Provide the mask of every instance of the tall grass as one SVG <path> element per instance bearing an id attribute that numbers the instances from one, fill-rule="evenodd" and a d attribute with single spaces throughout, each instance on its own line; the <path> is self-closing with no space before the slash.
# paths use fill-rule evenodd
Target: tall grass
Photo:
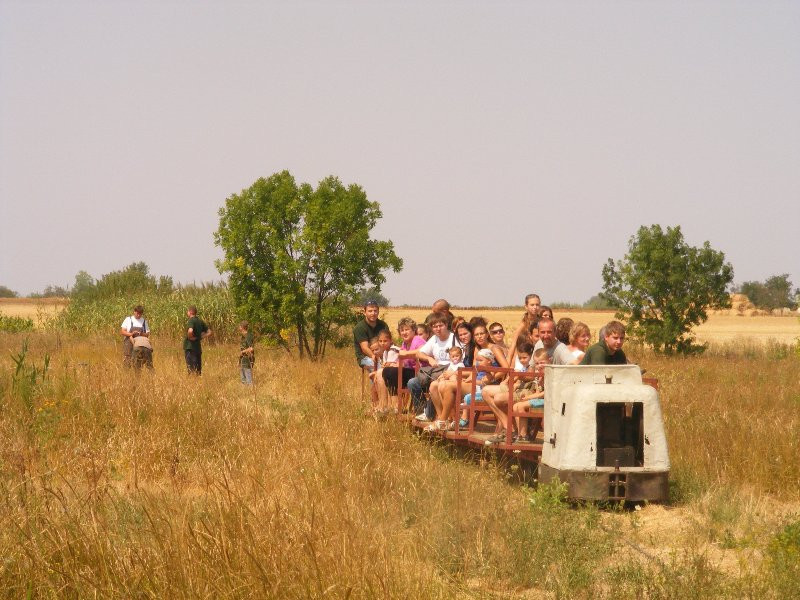
<path id="1" fill-rule="evenodd" d="M 238 384 L 235 346 L 219 345 L 205 349 L 203 378 L 186 376 L 177 342 L 157 345 L 154 371 L 135 375 L 121 367 L 119 356 L 105 338 L 81 339 L 43 334 L 31 336 L 21 369 L 10 360 L 0 366 L 0 588 L 7 597 L 143 597 L 390 598 L 621 597 L 739 596 L 744 588 L 754 597 L 779 597 L 793 588 L 795 534 L 789 512 L 769 518 L 755 532 L 747 547 L 765 555 L 737 570 L 725 569 L 691 543 L 658 560 L 630 552 L 620 531 L 635 528 L 635 513 L 606 513 L 593 506 L 574 508 L 564 504 L 557 485 L 533 490 L 514 482 L 514 468 L 498 468 L 489 454 L 480 461 L 453 458 L 445 446 L 420 440 L 397 422 L 366 419 L 359 400 L 358 373 L 349 351 L 336 352 L 325 364 L 306 364 L 260 348 L 254 389 Z M 708 494 L 716 488 L 797 505 L 796 460 L 783 471 L 752 468 L 742 478 L 740 456 L 750 455 L 751 403 L 723 401 L 746 384 L 751 393 L 771 393 L 775 399 L 765 430 L 788 463 L 797 412 L 791 393 L 778 389 L 799 373 L 793 360 L 750 359 L 738 367 L 760 375 L 745 379 L 724 376 L 731 363 L 711 357 L 684 361 L 645 357 L 649 368 L 660 377 L 676 481 L 688 490 L 677 503 L 696 512 L 699 524 L 726 523 L 737 533 L 746 510 L 729 515 Z M 2 335 L 0 354 L 20 356 L 22 335 Z M 724 431 L 737 450 L 707 457 L 719 444 Z M 730 416 L 718 423 L 724 405 Z"/>
<path id="2" fill-rule="evenodd" d="M 177 288 L 169 293 L 150 291 L 136 298 L 125 296 L 105 298 L 75 299 L 58 315 L 48 322 L 48 329 L 86 336 L 101 334 L 116 335 L 123 320 L 131 314 L 134 305 L 141 304 L 145 309 L 145 317 L 151 325 L 151 329 L 160 336 L 175 339 L 183 336 L 187 318 L 186 311 L 189 305 L 196 305 L 200 316 L 211 327 L 218 341 L 229 341 L 237 335 L 237 312 L 229 291 L 223 286 Z"/>

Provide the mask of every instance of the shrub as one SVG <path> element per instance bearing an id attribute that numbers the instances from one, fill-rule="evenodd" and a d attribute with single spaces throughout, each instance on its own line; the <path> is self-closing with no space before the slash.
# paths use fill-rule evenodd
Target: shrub
<path id="1" fill-rule="evenodd" d="M 33 331 L 34 327 L 34 323 L 32 319 L 5 315 L 0 312 L 0 331 L 10 333 L 17 333 Z"/>

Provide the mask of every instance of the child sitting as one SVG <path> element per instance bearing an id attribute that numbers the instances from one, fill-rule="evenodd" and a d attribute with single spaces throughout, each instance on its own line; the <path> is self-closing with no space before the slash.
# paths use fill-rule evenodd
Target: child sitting
<path id="1" fill-rule="evenodd" d="M 441 375 L 439 379 L 444 381 L 454 379 L 458 376 L 458 369 L 465 367 L 463 360 L 463 351 L 461 347 L 456 345 L 448 349 L 448 354 L 450 362 L 446 371 Z M 443 420 L 438 420 L 426 427 L 426 430 L 431 431 L 447 428 L 447 421 Z M 434 393 L 432 389 L 432 395 Z"/>
<path id="2" fill-rule="evenodd" d="M 375 338 L 376 348 L 371 348 L 378 359 L 377 370 L 369 375 L 374 382 L 376 386 L 378 394 L 378 401 L 375 411 L 375 415 L 379 417 L 385 416 L 389 411 L 389 395 L 385 380 L 383 376 L 383 368 L 390 366 L 397 367 L 400 349 L 394 345 L 391 335 L 388 330 L 381 330 Z"/>
<path id="3" fill-rule="evenodd" d="M 489 385 L 484 388 L 482 394 L 484 400 L 497 419 L 497 424 L 494 436 L 487 440 L 487 444 L 504 442 L 506 438 L 504 423 L 506 423 L 506 409 L 509 399 L 509 387 L 505 382 L 498 385 Z M 528 340 L 522 339 L 517 342 L 515 351 L 519 361 L 519 367 L 515 367 L 515 371 L 522 372 L 529 370 L 534 351 L 533 346 Z M 521 385 L 524 390 L 530 382 L 518 379 L 514 383 L 514 391 L 518 390 Z"/>
<path id="4" fill-rule="evenodd" d="M 529 412 L 531 409 L 543 407 L 544 390 L 542 385 L 543 367 L 551 362 L 546 349 L 540 348 L 534 352 L 533 359 L 536 376 L 528 382 L 523 382 L 514 392 L 515 403 L 513 407 L 513 412 Z M 528 438 L 529 423 L 533 418 L 520 417 L 516 418 L 518 435 L 517 439 L 520 441 L 534 441 Z"/>

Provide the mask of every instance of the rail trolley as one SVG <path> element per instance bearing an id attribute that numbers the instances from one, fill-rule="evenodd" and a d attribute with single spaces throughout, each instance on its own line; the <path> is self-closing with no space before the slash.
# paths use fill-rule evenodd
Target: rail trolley
<path id="1" fill-rule="evenodd" d="M 460 400 L 454 402 L 452 418 L 455 423 L 451 430 L 429 432 L 453 443 L 508 455 L 538 466 L 538 481 L 547 482 L 557 479 L 568 484 L 568 497 L 575 500 L 664 502 L 668 500 L 669 457 L 656 379 L 643 379 L 638 365 L 570 366 L 547 365 L 541 372 L 516 372 L 509 368 L 488 367 L 481 370 L 499 372 L 508 376 L 509 400 L 506 411 L 506 439 L 498 443 L 487 443 L 496 426 L 496 418 L 485 403 L 472 401 L 467 405 Z M 513 381 L 532 377 L 542 378 L 544 386 L 544 407 L 521 413 L 513 412 Z M 512 437 L 514 417 L 531 418 L 532 441 L 516 442 Z M 418 421 L 409 413 L 407 400 L 400 409 L 399 417 L 409 421 L 412 427 L 422 430 L 430 423 Z M 476 398 L 475 368 L 459 369 L 458 388 L 463 373 L 472 372 L 471 399 Z M 469 411 L 468 427 L 461 428 L 457 417 L 466 406 Z M 398 393 L 408 395 L 398 380 Z M 457 400 L 463 395 L 458 389 Z"/>

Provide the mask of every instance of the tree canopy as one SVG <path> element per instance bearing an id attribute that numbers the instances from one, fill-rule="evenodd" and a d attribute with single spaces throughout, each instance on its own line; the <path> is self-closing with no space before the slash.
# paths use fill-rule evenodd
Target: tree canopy
<path id="1" fill-rule="evenodd" d="M 730 307 L 730 299 L 727 289 L 733 279 L 733 267 L 725 262 L 724 254 L 711 248 L 707 240 L 700 248 L 689 246 L 684 240 L 680 227 L 667 227 L 666 232 L 657 224 L 649 227 L 643 226 L 629 239 L 628 252 L 622 260 L 615 261 L 609 258 L 602 272 L 604 283 L 603 296 L 618 308 L 618 317 L 627 320 L 630 333 L 663 354 L 700 352 L 706 347 L 695 343 L 691 329 L 708 319 L 707 310 Z"/>
<path id="2" fill-rule="evenodd" d="M 746 295 L 751 302 L 758 308 L 769 310 L 781 308 L 797 308 L 796 297 L 800 294 L 800 290 L 797 289 L 792 292 L 792 283 L 789 279 L 789 274 L 782 274 L 780 275 L 774 275 L 768 278 L 764 282 L 750 281 L 746 282 L 739 286 L 739 292 Z"/>
<path id="3" fill-rule="evenodd" d="M 18 293 L 16 291 L 12 290 L 6 286 L 0 285 L 0 298 L 14 298 L 18 297 Z"/>
<path id="4" fill-rule="evenodd" d="M 219 212 L 220 222 L 214 240 L 223 250 L 224 258 L 216 262 L 218 270 L 229 275 L 229 286 L 242 315 L 260 324 L 264 331 L 287 349 L 296 345 L 301 355 L 314 358 L 323 356 L 329 340 L 336 342 L 340 327 L 353 322 L 352 303 L 366 287 L 373 287 L 377 293 L 385 280 L 383 270 L 400 271 L 403 261 L 395 254 L 392 242 L 371 239 L 369 234 L 381 216 L 379 204 L 369 201 L 363 189 L 355 183 L 345 187 L 338 178 L 331 176 L 324 179 L 314 188 L 306 183 L 298 185 L 287 170 L 265 178 L 260 178 L 251 187 L 229 197 Z"/>
<path id="5" fill-rule="evenodd" d="M 97 298 L 108 298 L 120 296 L 129 296 L 134 297 L 155 292 L 169 294 L 174 288 L 173 279 L 169 276 L 156 277 L 150 274 L 149 266 L 142 261 L 132 263 L 120 270 L 109 272 L 96 281 L 85 271 L 80 271 L 76 276 L 71 295 L 75 300 L 87 300 Z"/>

